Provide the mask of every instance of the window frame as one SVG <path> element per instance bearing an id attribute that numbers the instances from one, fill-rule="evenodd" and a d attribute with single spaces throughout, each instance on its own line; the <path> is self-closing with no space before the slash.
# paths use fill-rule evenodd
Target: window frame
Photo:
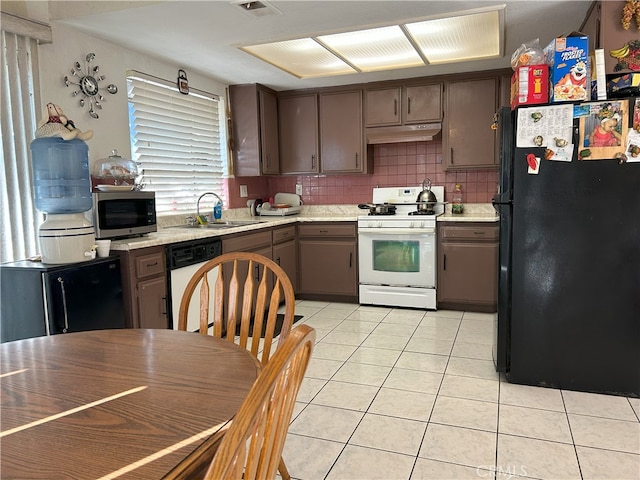
<path id="1" fill-rule="evenodd" d="M 225 105 L 219 95 L 190 87 L 188 95 L 180 93 L 176 83 L 134 70 L 129 70 L 126 75 L 130 142 L 132 159 L 138 164 L 142 178 L 141 182 L 145 189 L 155 191 L 157 214 L 163 216 L 194 212 L 198 198 L 206 192 L 214 192 L 224 200 L 224 206 L 228 205 L 228 192 L 227 179 L 229 175 L 227 152 Z M 206 211 L 213 208 L 214 196 L 206 196 L 201 206 Z M 209 128 L 214 131 L 210 137 L 206 133 Z"/>

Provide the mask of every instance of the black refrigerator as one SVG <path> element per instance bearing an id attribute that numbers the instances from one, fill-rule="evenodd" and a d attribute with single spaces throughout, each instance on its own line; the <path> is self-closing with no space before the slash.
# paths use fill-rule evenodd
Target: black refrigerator
<path id="1" fill-rule="evenodd" d="M 516 148 L 516 113 L 505 107 L 498 112 L 501 163 L 499 192 L 493 201 L 500 218 L 499 275 L 499 292 L 493 356 L 497 371 L 504 372 L 508 381 L 514 383 L 640 397 L 640 162 L 620 162 L 616 160 L 592 160 L 544 161 L 545 148 Z M 538 174 L 529 174 L 527 156 L 530 152 L 541 159 Z M 572 132 L 577 137 L 577 121 Z"/>

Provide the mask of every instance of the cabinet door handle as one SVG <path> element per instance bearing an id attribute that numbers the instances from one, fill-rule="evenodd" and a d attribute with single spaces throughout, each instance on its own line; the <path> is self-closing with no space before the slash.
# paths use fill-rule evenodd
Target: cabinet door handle
<path id="1" fill-rule="evenodd" d="M 64 327 L 62 333 L 67 333 L 69 328 L 68 317 L 68 312 L 66 294 L 63 277 L 58 277 L 57 280 L 59 283 L 61 288 L 63 307 L 64 323 Z"/>
<path id="2" fill-rule="evenodd" d="M 311 156 L 312 164 L 311 166 L 313 170 L 315 167 L 315 154 L 312 154 Z"/>
<path id="3" fill-rule="evenodd" d="M 327 230 L 319 230 L 319 233 L 329 233 L 329 231 Z"/>
<path id="4" fill-rule="evenodd" d="M 450 151 L 450 160 L 451 164 L 454 164 L 454 162 L 453 149 L 451 146 Z"/>
<path id="5" fill-rule="evenodd" d="M 279 265 L 281 265 L 281 261 L 280 257 L 277 257 L 276 259 L 276 263 Z"/>
<path id="6" fill-rule="evenodd" d="M 411 98 L 409 97 L 407 97 L 407 113 L 410 114 L 411 112 Z"/>
<path id="7" fill-rule="evenodd" d="M 396 99 L 394 99 L 394 116 L 398 114 L 398 100 Z"/>
<path id="8" fill-rule="evenodd" d="M 256 265 L 255 268 L 255 277 L 256 281 L 259 281 L 260 275 L 260 269 L 259 265 Z"/>
<path id="9" fill-rule="evenodd" d="M 349 268 L 353 267 L 352 266 L 353 256 L 353 252 L 350 252 L 349 261 Z"/>
<path id="10" fill-rule="evenodd" d="M 156 266 L 158 265 L 158 261 L 153 262 L 155 263 L 149 263 L 148 262 L 147 267 L 151 267 Z"/>
<path id="11" fill-rule="evenodd" d="M 486 232 L 482 231 L 474 231 L 474 235 L 485 235 Z"/>
<path id="12" fill-rule="evenodd" d="M 355 165 L 357 169 L 359 166 L 358 158 L 358 154 L 356 151 L 355 156 Z"/>
<path id="13" fill-rule="evenodd" d="M 167 314 L 167 297 L 165 296 L 161 298 L 162 302 L 161 314 L 166 316 Z"/>
<path id="14" fill-rule="evenodd" d="M 443 257 L 443 270 L 446 270 L 446 254 L 444 254 Z"/>

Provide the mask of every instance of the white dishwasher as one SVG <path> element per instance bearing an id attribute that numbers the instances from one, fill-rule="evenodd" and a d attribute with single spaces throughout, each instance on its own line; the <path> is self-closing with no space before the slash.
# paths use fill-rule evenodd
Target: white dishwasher
<path id="1" fill-rule="evenodd" d="M 181 300 L 186 286 L 197 270 L 209 260 L 221 255 L 222 249 L 220 239 L 216 237 L 173 244 L 167 246 L 166 250 L 168 266 L 168 281 L 170 324 L 175 331 L 178 327 L 178 314 Z M 199 331 L 199 285 L 193 295 L 188 314 L 187 325 L 187 331 Z M 218 271 L 218 266 L 207 275 L 211 286 Z M 210 305 L 212 309 L 213 295 L 210 295 Z"/>

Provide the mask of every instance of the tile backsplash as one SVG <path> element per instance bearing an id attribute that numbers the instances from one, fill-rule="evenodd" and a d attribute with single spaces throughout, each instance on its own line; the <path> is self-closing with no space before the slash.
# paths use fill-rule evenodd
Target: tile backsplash
<path id="1" fill-rule="evenodd" d="M 229 208 L 238 208 L 246 206 L 247 198 L 240 198 L 240 185 L 247 185 L 248 198 L 260 198 L 266 200 L 278 192 L 295 192 L 295 184 L 301 184 L 303 189 L 302 199 L 305 205 L 338 204 L 354 204 L 371 202 L 372 188 L 378 186 L 382 187 L 420 185 L 425 177 L 429 177 L 434 185 L 445 185 L 445 201 L 451 201 L 451 196 L 456 182 L 461 184 L 465 203 L 488 203 L 496 192 L 499 178 L 497 169 L 488 169 L 445 172 L 443 168 L 441 141 L 431 141 L 374 145 L 374 174 L 366 175 L 306 175 L 251 177 L 240 177 L 230 178 L 228 184 Z"/>

